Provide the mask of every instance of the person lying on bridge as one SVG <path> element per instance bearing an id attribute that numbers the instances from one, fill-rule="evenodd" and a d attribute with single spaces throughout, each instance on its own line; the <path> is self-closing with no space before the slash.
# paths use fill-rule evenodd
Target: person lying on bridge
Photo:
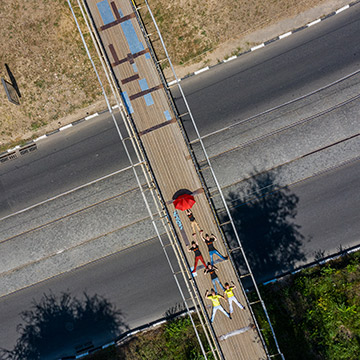
<path id="1" fill-rule="evenodd" d="M 208 247 L 211 263 L 213 265 L 214 263 L 213 258 L 214 254 L 215 254 L 223 260 L 225 260 L 229 258 L 226 256 L 221 255 L 218 250 L 216 250 L 213 244 L 217 239 L 215 235 L 214 234 L 210 234 L 212 235 L 211 237 L 207 234 L 206 233 L 205 237 L 202 237 L 203 241 L 205 242 Z"/>
<path id="2" fill-rule="evenodd" d="M 192 273 L 195 273 L 196 271 L 197 266 L 199 259 L 203 264 L 206 269 L 206 264 L 199 249 L 198 243 L 196 241 L 192 241 L 192 245 L 188 248 L 188 252 L 189 252 L 193 251 L 195 255 L 195 259 L 194 268 L 192 271 Z"/>
<path id="3" fill-rule="evenodd" d="M 230 314 L 221 306 L 220 301 L 221 298 L 224 299 L 224 296 L 216 293 L 214 289 L 211 289 L 211 294 L 207 289 L 205 296 L 208 299 L 212 301 L 212 308 L 211 323 L 213 323 L 216 312 L 219 310 L 225 314 L 228 318 L 232 319 Z"/>
<path id="4" fill-rule="evenodd" d="M 221 283 L 220 282 L 218 277 L 216 273 L 217 269 L 216 267 L 209 262 L 208 263 L 206 269 L 205 268 L 204 273 L 205 275 L 209 273 L 211 275 L 211 279 L 216 293 L 217 293 L 216 283 L 218 283 L 224 292 L 225 289 Z"/>
<path id="5" fill-rule="evenodd" d="M 231 285 L 230 287 L 229 283 L 225 283 L 225 287 L 224 296 L 227 300 L 229 304 L 229 311 L 231 315 L 233 312 L 233 307 L 232 303 L 234 302 L 239 308 L 245 310 L 245 307 L 238 301 L 233 292 L 233 288 L 234 290 L 236 287 L 235 285 Z"/>
<path id="6" fill-rule="evenodd" d="M 191 210 L 187 208 L 186 213 L 190 221 L 190 224 L 192 229 L 192 233 L 193 237 L 196 237 L 196 229 L 198 230 L 201 235 L 203 232 L 199 225 L 195 219 L 195 218 Z"/>

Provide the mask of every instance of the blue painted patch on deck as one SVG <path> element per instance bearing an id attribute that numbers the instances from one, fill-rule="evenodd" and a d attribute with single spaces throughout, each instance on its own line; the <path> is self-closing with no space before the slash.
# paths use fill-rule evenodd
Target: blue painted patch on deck
<path id="1" fill-rule="evenodd" d="M 125 101 L 125 106 L 126 104 L 127 109 L 130 114 L 134 112 L 134 111 L 131 104 L 129 97 L 126 91 L 124 92 L 122 92 L 123 97 Z"/>
<path id="2" fill-rule="evenodd" d="M 150 59 L 151 57 L 149 53 L 146 53 L 145 56 L 146 59 Z"/>
<path id="3" fill-rule="evenodd" d="M 123 17 L 124 16 L 122 11 L 119 7 L 118 11 L 120 15 L 120 17 Z"/>
<path id="4" fill-rule="evenodd" d="M 137 67 L 135 63 L 132 64 L 134 72 L 137 73 L 138 71 Z"/>
<path id="5" fill-rule="evenodd" d="M 139 82 L 140 87 L 142 91 L 149 89 L 149 87 L 147 83 L 146 79 L 140 79 Z"/>
<path id="6" fill-rule="evenodd" d="M 129 46 L 130 50 L 131 53 L 134 54 L 143 50 L 144 50 L 144 46 L 143 45 L 139 40 L 132 23 L 131 20 L 126 20 L 125 22 L 121 23 L 121 26 Z"/>
<path id="7" fill-rule="evenodd" d="M 104 0 L 96 4 L 101 17 L 103 21 L 104 25 L 108 24 L 114 21 L 115 21 L 115 19 L 110 6 L 107 0 Z"/>
<path id="8" fill-rule="evenodd" d="M 168 119 L 168 121 L 172 119 L 170 114 L 168 110 L 166 110 L 165 112 L 164 110 L 164 114 L 167 121 Z"/>
<path id="9" fill-rule="evenodd" d="M 140 81 L 139 79 L 139 84 L 142 91 L 150 89 L 147 83 L 146 79 L 141 79 Z M 151 95 L 152 94 L 147 94 L 143 96 L 145 97 L 144 98 L 147 106 L 153 105 L 154 103 L 153 99 Z"/>

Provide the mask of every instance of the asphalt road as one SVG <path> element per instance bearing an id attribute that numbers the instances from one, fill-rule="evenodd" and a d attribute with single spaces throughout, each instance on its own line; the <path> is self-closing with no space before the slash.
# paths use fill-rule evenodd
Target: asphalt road
<path id="1" fill-rule="evenodd" d="M 350 9 L 316 25 L 266 47 L 182 82 L 183 87 L 201 135 L 205 134 L 298 97 L 360 69 L 360 43 L 357 38 L 360 31 L 360 5 L 357 4 Z M 94 120 L 83 123 L 40 142 L 37 151 L 0 167 L 0 216 L 3 216 L 116 170 L 126 167 L 128 163 L 110 117 L 107 113 Z M 185 118 L 185 123 L 189 136 L 193 138 L 193 130 Z M 178 107 L 181 113 L 184 105 L 177 100 Z M 179 96 L 174 90 L 174 99 Z"/>
<path id="2" fill-rule="evenodd" d="M 21 312 L 34 310 L 34 303 L 38 304 L 45 299 L 44 295 L 50 296 L 52 293 L 59 300 L 64 292 L 74 299 L 78 299 L 83 307 L 85 303 L 85 294 L 90 298 L 96 295 L 106 299 L 109 303 L 104 310 L 97 309 L 96 302 L 90 302 L 96 310 L 93 321 L 85 325 L 93 330 L 87 333 L 83 325 L 78 328 L 74 316 L 67 317 L 66 310 L 71 308 L 70 304 L 63 307 L 60 314 L 56 313 L 54 305 L 45 307 L 53 314 L 37 323 L 43 331 L 44 340 L 40 340 L 42 359 L 53 359 L 66 356 L 73 355 L 76 347 L 91 342 L 95 348 L 113 340 L 115 334 L 106 328 L 101 331 L 96 331 L 101 327 L 100 322 L 107 310 L 110 315 L 108 321 L 116 318 L 122 322 L 122 331 L 138 327 L 164 317 L 166 312 L 177 304 L 182 302 L 181 297 L 162 250 L 158 239 L 154 239 L 90 264 L 85 267 L 74 270 L 5 297 L 0 298 L 0 348 L 12 350 L 20 334 L 16 329 L 19 324 L 28 324 L 21 319 Z M 52 336 L 52 328 L 47 327 L 46 319 L 50 322 L 73 323 L 75 327 L 66 328 L 63 333 L 57 328 L 57 334 L 61 333 L 64 339 L 58 343 Z M 182 278 L 178 277 L 186 295 L 186 290 Z M 170 252 L 170 257 L 176 268 L 176 261 Z M 115 310 L 121 311 L 121 316 L 113 314 Z"/>
<path id="3" fill-rule="evenodd" d="M 207 72 L 182 82 L 184 89 L 202 136 L 317 89 L 360 69 L 360 44 L 357 37 L 360 32 L 360 6 L 356 5 L 347 11 L 271 45 Z M 16 326 L 20 321 L 19 312 L 29 309 L 32 297 L 37 299 L 51 289 L 56 295 L 68 289 L 71 295 L 78 296 L 84 292 L 102 295 L 125 313 L 124 321 L 131 327 L 159 318 L 169 306 L 180 299 L 159 247 L 153 243 L 149 243 L 121 252 L 0 299 L 1 337 L 0 347 L 11 349 L 16 339 Z M 312 260 L 316 251 L 332 252 L 341 244 L 345 247 L 358 243 L 359 186 L 358 181 L 359 163 L 355 161 L 319 176 L 314 176 L 317 172 L 360 156 L 358 137 L 316 153 L 313 157 L 306 156 L 289 164 L 275 164 L 277 168 L 282 170 L 276 184 L 281 187 L 297 182 L 302 178 L 310 178 L 293 186 L 284 194 L 290 203 L 295 195 L 295 218 L 285 216 L 286 223 L 294 222 L 298 227 L 293 227 L 296 244 L 285 254 L 294 266 Z M 37 151 L 0 166 L 0 218 L 114 171 L 125 168 L 128 164 L 111 119 L 106 113 L 95 119 L 82 123 L 39 142 Z M 223 181 L 227 197 L 247 179 L 246 173 L 235 173 L 230 171 L 240 152 L 231 152 L 226 163 L 220 159 L 215 171 L 220 175 L 230 173 Z M 357 109 L 352 102 L 344 108 L 342 115 L 349 120 L 343 136 L 356 133 Z M 352 97 L 358 90 L 358 78 L 354 77 L 347 81 L 341 91 L 334 91 L 333 97 Z M 308 136 L 301 126 L 298 132 L 292 133 L 291 137 L 281 137 L 273 144 L 274 148 L 287 144 L 291 149 L 294 139 Z M 256 263 L 259 279 L 265 279 L 281 268 L 265 269 Z M 237 209 L 242 207 L 241 195 L 228 202 Z M 320 159 L 316 164 L 316 169 L 306 170 L 316 157 Z M 323 97 L 317 98 L 319 105 L 331 95 L 326 92 Z M 188 121 L 184 122 L 192 139 L 193 133 Z M 133 187 L 133 179 L 129 178 L 126 187 Z M 275 209 L 281 209 L 281 202 L 273 203 Z M 257 219 L 257 212 L 249 220 L 250 224 Z M 268 168 L 264 174 L 274 175 Z M 96 341 L 102 341 L 106 338 L 99 336 Z M 255 126 L 261 129 L 264 123 L 260 123 Z M 151 292 L 150 306 L 147 291 Z M 277 196 L 267 197 L 268 202 Z M 76 205 L 81 208 L 81 198 Z M 261 198 L 253 202 L 261 204 Z M 228 178 L 233 178 L 229 183 L 225 183 Z M 123 190 L 120 183 L 118 193 Z M 319 144 L 310 142 L 316 148 Z M 322 129 L 320 124 L 316 129 Z"/>

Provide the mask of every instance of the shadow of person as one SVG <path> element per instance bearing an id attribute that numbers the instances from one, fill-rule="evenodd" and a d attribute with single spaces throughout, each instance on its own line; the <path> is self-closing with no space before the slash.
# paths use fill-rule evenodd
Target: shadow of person
<path id="1" fill-rule="evenodd" d="M 20 335 L 13 350 L 2 349 L 0 358 L 18 360 L 53 359 L 71 355 L 77 355 L 94 347 L 94 343 L 101 345 L 113 340 L 129 328 L 122 320 L 122 313 L 118 310 L 107 300 L 97 294 L 90 296 L 84 293 L 83 299 L 74 298 L 68 293 L 63 293 L 59 296 L 50 293 L 44 294 L 39 302 L 33 301 L 32 309 L 21 312 L 22 323 L 18 325 L 17 330 Z"/>
<path id="2" fill-rule="evenodd" d="M 292 270 L 297 262 L 306 260 L 302 247 L 305 238 L 300 232 L 300 226 L 295 223 L 299 198 L 286 187 L 280 187 L 276 182 L 275 173 L 268 172 L 253 177 L 247 181 L 244 191 L 240 194 L 230 193 L 227 200 L 230 205 L 232 215 L 243 247 L 257 282 L 261 282 L 269 280 L 276 276 Z M 245 264 L 239 251 L 234 251 L 233 255 L 237 266 L 244 272 Z M 233 233 L 229 231 L 226 238 L 230 238 L 230 247 L 234 248 L 238 246 Z M 222 221 L 226 221 L 225 217 Z"/>

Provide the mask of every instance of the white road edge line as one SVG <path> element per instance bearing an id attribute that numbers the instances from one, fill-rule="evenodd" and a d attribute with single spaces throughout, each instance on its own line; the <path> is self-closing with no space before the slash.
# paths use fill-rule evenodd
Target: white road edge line
<path id="1" fill-rule="evenodd" d="M 34 142 L 36 142 L 43 139 L 47 138 L 47 135 L 43 135 L 39 137 L 34 140 Z"/>
<path id="2" fill-rule="evenodd" d="M 7 152 L 11 152 L 16 150 L 20 148 L 20 146 L 18 145 L 13 148 L 7 150 Z"/>
<path id="3" fill-rule="evenodd" d="M 206 67 L 194 72 L 195 76 L 196 75 L 205 71 L 209 70 L 209 67 L 208 66 Z"/>
<path id="4" fill-rule="evenodd" d="M 336 15 L 337 14 L 349 8 L 351 6 L 349 4 L 335 11 Z"/>
<path id="5" fill-rule="evenodd" d="M 265 46 L 265 44 L 263 43 L 261 44 L 251 48 L 251 51 L 254 51 L 261 48 Z"/>
<path id="6" fill-rule="evenodd" d="M 132 169 L 132 165 L 127 167 L 109 174 L 84 184 L 67 191 L 40 202 L 23 209 L 8 215 L 2 218 L 0 218 L 0 221 L 2 221 L 13 216 L 17 215 L 34 208 L 66 195 L 98 182 L 115 175 L 124 171 L 126 171 Z M 138 163 L 134 164 L 134 166 L 141 164 L 139 161 Z"/>
<path id="7" fill-rule="evenodd" d="M 62 131 L 73 126 L 72 124 L 69 124 L 64 126 L 60 128 L 59 127 L 59 131 Z"/>
<path id="8" fill-rule="evenodd" d="M 223 62 L 227 62 L 233 60 L 237 58 L 237 55 L 235 55 L 228 58 L 229 59 L 224 59 Z"/>
<path id="9" fill-rule="evenodd" d="M 177 81 L 176 79 L 172 81 L 167 84 L 169 86 L 171 86 L 177 83 Z M 180 82 L 181 80 L 180 78 L 178 81 Z"/>
<path id="10" fill-rule="evenodd" d="M 283 34 L 279 36 L 279 39 L 282 39 L 287 37 L 291 35 L 292 33 L 292 31 L 290 31 L 288 32 Z"/>
<path id="11" fill-rule="evenodd" d="M 86 117 L 85 116 L 85 120 L 88 120 L 93 118 L 99 115 L 97 112 L 93 114 Z"/>
<path id="12" fill-rule="evenodd" d="M 322 19 L 318 19 L 314 21 L 307 24 L 307 25 L 305 26 L 310 27 L 322 21 L 320 20 Z"/>

